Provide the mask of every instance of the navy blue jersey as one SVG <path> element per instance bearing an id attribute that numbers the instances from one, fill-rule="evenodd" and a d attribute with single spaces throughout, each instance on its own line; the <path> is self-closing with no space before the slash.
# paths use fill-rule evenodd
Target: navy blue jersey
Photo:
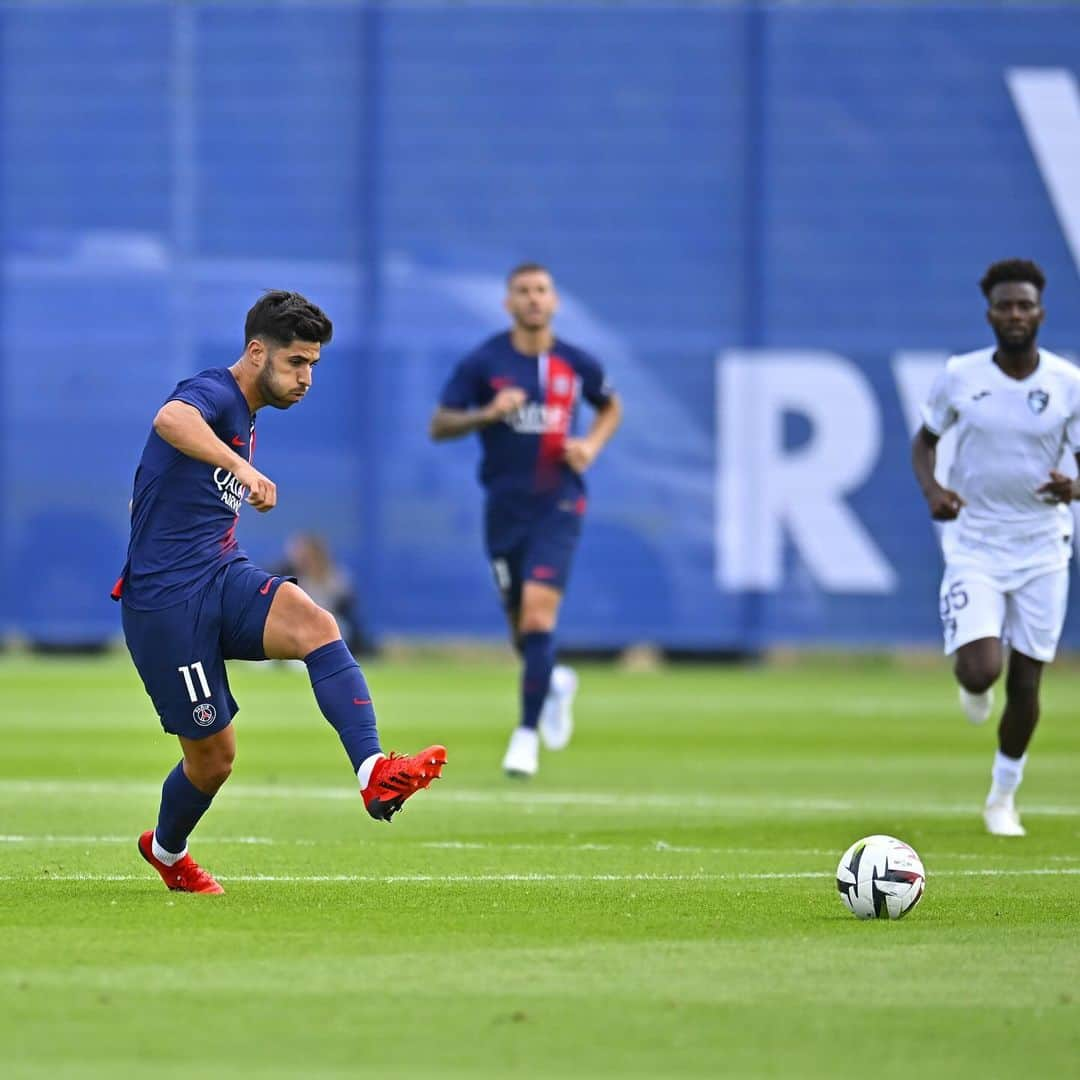
<path id="1" fill-rule="evenodd" d="M 124 605 L 136 610 L 159 610 L 182 602 L 199 590 L 224 565 L 243 556 L 234 535 L 240 509 L 247 492 L 231 471 L 202 462 L 181 453 L 151 429 L 135 476 L 127 563 L 114 594 L 119 597 L 122 588 Z M 240 455 L 252 460 L 255 437 L 255 419 L 233 375 L 227 368 L 209 369 L 179 383 L 169 397 L 195 407 L 220 439 Z"/>
<path id="2" fill-rule="evenodd" d="M 479 480 L 491 495 L 538 495 L 562 498 L 580 496 L 585 491 L 582 477 L 563 462 L 565 440 L 573 435 L 577 408 L 582 397 L 596 408 L 606 405 L 614 393 L 599 362 L 579 348 L 556 339 L 550 353 L 537 356 L 522 355 L 513 347 L 509 331 L 490 338 L 458 364 L 441 393 L 440 405 L 457 410 L 484 407 L 502 388 L 517 387 L 527 392 L 527 404 L 505 420 L 478 430 L 483 450 Z"/>

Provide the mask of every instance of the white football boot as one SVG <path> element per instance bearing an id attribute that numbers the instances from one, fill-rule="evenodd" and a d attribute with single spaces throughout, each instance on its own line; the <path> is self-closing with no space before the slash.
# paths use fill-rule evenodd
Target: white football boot
<path id="1" fill-rule="evenodd" d="M 975 725 L 980 725 L 986 722 L 993 710 L 994 702 L 994 693 L 992 687 L 980 694 L 973 694 L 960 685 L 959 690 L 959 701 L 964 712 L 970 722 Z"/>
<path id="2" fill-rule="evenodd" d="M 564 665 L 558 665 L 553 668 L 548 694 L 543 705 L 539 723 L 539 733 L 545 747 L 550 750 L 561 750 L 567 746 L 573 734 L 573 704 L 578 685 L 578 677 L 572 668 Z"/>
<path id="3" fill-rule="evenodd" d="M 508 776 L 526 778 L 534 776 L 538 772 L 539 756 L 539 736 L 536 730 L 518 726 L 512 733 L 502 764 L 504 770 Z"/>
<path id="4" fill-rule="evenodd" d="M 1026 835 L 1026 831 L 1020 821 L 1019 815 L 1015 807 L 1012 796 L 988 801 L 984 807 L 983 815 L 987 830 L 990 834 L 1000 836 L 1021 837 Z"/>

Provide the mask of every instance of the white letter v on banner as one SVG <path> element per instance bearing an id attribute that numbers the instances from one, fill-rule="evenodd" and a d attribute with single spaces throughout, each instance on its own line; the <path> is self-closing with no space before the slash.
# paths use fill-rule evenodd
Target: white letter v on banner
<path id="1" fill-rule="evenodd" d="M 1006 71 L 1006 82 L 1076 266 L 1080 273 L 1080 95 L 1072 72 L 1063 68 L 1013 68 Z"/>

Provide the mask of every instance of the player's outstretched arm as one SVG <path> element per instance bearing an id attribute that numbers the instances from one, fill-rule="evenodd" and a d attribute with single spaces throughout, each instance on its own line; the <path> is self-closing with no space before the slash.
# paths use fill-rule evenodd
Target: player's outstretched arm
<path id="1" fill-rule="evenodd" d="M 177 400 L 170 400 L 158 411 L 153 423 L 154 430 L 163 440 L 188 457 L 228 470 L 249 490 L 247 501 L 259 511 L 264 512 L 276 506 L 276 486 L 221 440 L 194 406 Z"/>
<path id="2" fill-rule="evenodd" d="M 433 441 L 441 441 L 460 437 L 502 421 L 523 406 L 528 398 L 525 391 L 517 387 L 505 387 L 499 391 L 487 405 L 477 409 L 453 409 L 442 406 L 437 407 L 430 421 L 429 434 Z"/>
<path id="3" fill-rule="evenodd" d="M 940 437 L 923 426 L 915 435 L 912 444 L 912 466 L 917 480 L 930 509 L 931 517 L 935 520 L 944 521 L 955 520 L 964 504 L 962 498 L 956 493 L 944 487 L 937 482 L 934 473 L 936 462 L 936 447 Z"/>
<path id="4" fill-rule="evenodd" d="M 613 394 L 597 411 L 591 428 L 587 435 L 579 439 L 566 439 L 564 457 L 568 465 L 578 473 L 582 473 L 590 466 L 618 428 L 622 419 L 622 406 L 620 397 Z"/>

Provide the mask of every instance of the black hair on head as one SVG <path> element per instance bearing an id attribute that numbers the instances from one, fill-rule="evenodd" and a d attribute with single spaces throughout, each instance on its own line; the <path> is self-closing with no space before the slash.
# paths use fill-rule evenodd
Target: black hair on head
<path id="1" fill-rule="evenodd" d="M 296 340 L 325 344 L 331 340 L 333 328 L 330 320 L 321 309 L 299 293 L 279 290 L 268 290 L 248 312 L 245 323 L 245 346 L 254 338 L 270 340 L 280 345 L 287 345 Z"/>
<path id="2" fill-rule="evenodd" d="M 996 285 L 1006 282 L 1023 282 L 1033 284 L 1041 295 L 1046 283 L 1045 275 L 1039 266 L 1033 261 L 1022 259 L 1007 259 L 993 263 L 987 270 L 980 282 L 980 289 L 989 301 L 991 291 Z"/>

